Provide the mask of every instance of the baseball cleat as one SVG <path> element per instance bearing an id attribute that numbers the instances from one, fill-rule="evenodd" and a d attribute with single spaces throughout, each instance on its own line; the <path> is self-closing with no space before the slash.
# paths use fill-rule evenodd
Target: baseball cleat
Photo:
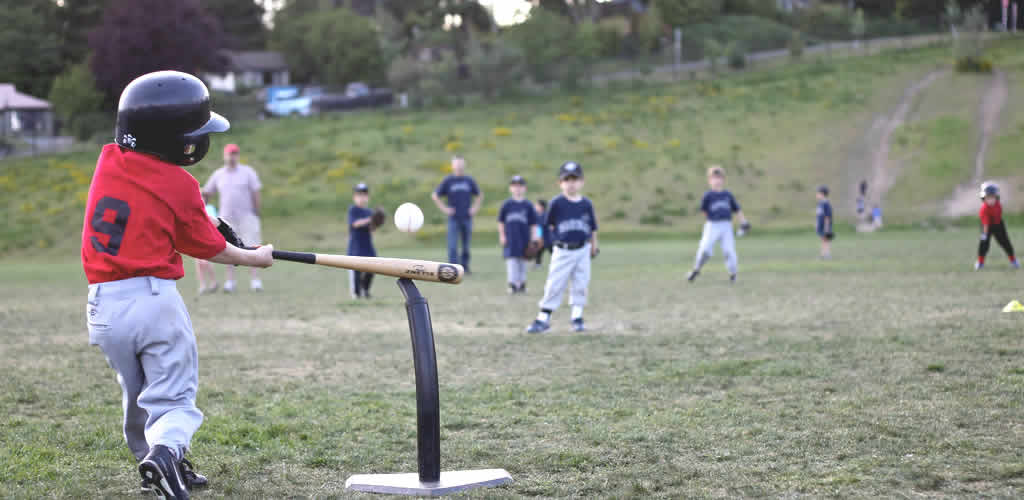
<path id="1" fill-rule="evenodd" d="M 162 445 L 157 445 L 152 448 L 147 456 L 140 462 L 138 469 L 144 484 L 150 486 L 158 498 L 169 500 L 189 500 L 189 495 L 182 471 L 181 462 L 178 461 L 167 447 Z"/>
<path id="2" fill-rule="evenodd" d="M 584 322 L 582 318 L 579 318 L 572 320 L 571 324 L 573 332 L 584 332 L 585 330 Z"/>
<path id="3" fill-rule="evenodd" d="M 550 323 L 538 320 L 534 320 L 527 328 L 525 332 L 533 334 L 542 333 L 550 329 Z"/>
<path id="4" fill-rule="evenodd" d="M 688 282 L 689 282 L 693 283 L 700 273 L 700 271 L 698 270 L 694 270 L 689 273 L 689 274 L 687 278 Z"/>
<path id="5" fill-rule="evenodd" d="M 735 283 L 737 278 L 737 275 L 735 274 L 731 274 L 729 279 L 730 281 L 730 283 Z"/>
<path id="6" fill-rule="evenodd" d="M 262 291 L 263 289 L 262 281 L 259 279 L 255 279 L 251 280 L 250 285 L 251 290 L 258 291 Z"/>
<path id="7" fill-rule="evenodd" d="M 526 292 L 526 285 L 527 284 L 523 283 L 519 286 L 518 291 L 518 293 L 523 294 L 527 293 Z"/>
<path id="8" fill-rule="evenodd" d="M 974 266 L 974 270 L 977 271 L 981 270 L 984 266 L 985 265 L 979 262 L 975 262 Z"/>
<path id="9" fill-rule="evenodd" d="M 513 295 L 517 293 L 519 291 L 518 290 L 517 286 L 511 283 L 509 283 L 507 287 L 507 292 L 509 295 Z"/>
<path id="10" fill-rule="evenodd" d="M 225 281 L 223 287 L 223 291 L 226 293 L 233 293 L 235 289 L 235 282 L 233 281 Z"/>
<path id="11" fill-rule="evenodd" d="M 1012 261 L 1011 260 L 1011 264 L 1014 269 L 1019 269 L 1021 268 L 1021 264 L 1016 260 Z"/>
<path id="12" fill-rule="evenodd" d="M 187 490 L 201 489 L 208 486 L 208 478 L 205 476 L 194 471 L 194 467 L 188 459 L 182 459 L 180 466 Z M 140 489 L 140 493 L 146 495 L 154 493 L 154 488 L 143 479 Z"/>

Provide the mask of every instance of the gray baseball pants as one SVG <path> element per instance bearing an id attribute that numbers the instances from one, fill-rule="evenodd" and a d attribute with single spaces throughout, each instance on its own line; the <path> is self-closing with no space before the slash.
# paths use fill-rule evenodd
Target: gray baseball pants
<path id="1" fill-rule="evenodd" d="M 713 254 L 715 245 L 719 243 L 725 257 L 727 270 L 731 274 L 736 274 L 738 269 L 738 257 L 736 252 L 734 231 L 732 221 L 706 221 L 695 260 L 695 269 L 699 270 Z"/>
<path id="2" fill-rule="evenodd" d="M 519 257 L 511 257 L 505 259 L 507 274 L 507 282 L 511 284 L 518 285 L 526 283 L 527 275 L 527 259 Z"/>
<path id="3" fill-rule="evenodd" d="M 582 248 L 571 250 L 554 247 L 549 266 L 549 270 L 543 297 L 539 304 L 539 308 L 553 311 L 561 305 L 563 293 L 568 285 L 570 288 L 569 304 L 573 306 L 585 306 L 587 302 L 587 290 L 591 276 L 591 244 L 587 243 Z"/>
<path id="4" fill-rule="evenodd" d="M 198 383 L 198 358 L 196 341 L 188 313 L 174 281 L 150 277 L 137 277 L 123 280 L 89 285 L 88 305 L 86 309 L 90 344 L 99 346 L 106 357 L 108 364 L 116 373 L 123 392 L 123 430 L 128 446 L 139 461 L 147 455 L 151 446 L 164 445 L 183 457 L 189 448 L 192 437 L 203 421 L 203 414 L 195 405 Z"/>

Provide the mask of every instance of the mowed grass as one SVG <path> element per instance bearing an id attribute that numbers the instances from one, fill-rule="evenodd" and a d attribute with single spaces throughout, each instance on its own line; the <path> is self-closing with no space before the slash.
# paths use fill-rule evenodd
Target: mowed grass
<path id="1" fill-rule="evenodd" d="M 257 168 L 264 182 L 264 231 L 274 242 L 305 246 L 330 244 L 344 229 L 343 218 L 353 183 L 370 182 L 375 204 L 391 210 L 409 200 L 424 207 L 429 225 L 441 228 L 442 214 L 433 208 L 428 195 L 446 173 L 450 156 L 462 153 L 487 196 L 482 215 L 492 220 L 506 194 L 508 177 L 523 174 L 530 184 L 530 197 L 555 196 L 557 166 L 570 159 L 583 163 L 587 176 L 587 194 L 595 200 L 603 229 L 620 233 L 671 233 L 699 226 L 698 200 L 706 188 L 705 171 L 710 163 L 726 165 L 730 186 L 761 228 L 790 229 L 803 226 L 817 185 L 830 184 L 842 217 L 852 216 L 854 187 L 870 170 L 871 149 L 861 144 L 876 116 L 892 111 L 908 85 L 938 67 L 950 65 L 948 46 L 888 51 L 879 54 L 828 61 L 825 56 L 807 57 L 805 61 L 702 80 L 665 84 L 623 83 L 577 93 L 515 98 L 446 109 L 374 111 L 255 122 L 235 121 L 231 132 L 213 137 L 212 154 L 189 171 L 204 182 L 221 161 L 218 150 L 229 141 L 242 145 L 243 161 Z M 0 162 L 0 252 L 9 254 L 42 248 L 73 249 L 77 243 L 66 234 L 77 232 L 98 149 L 71 154 Z M 943 170 L 928 181 L 953 187 L 965 177 L 961 172 Z M 886 221 L 912 224 L 921 216 L 913 211 L 886 210 Z M 1021 40 L 1010 38 L 992 43 L 1007 53 L 1020 52 Z M 971 95 L 970 88 L 950 88 L 952 94 Z M 425 231 L 423 239 L 435 238 L 439 231 Z M 1019 129 L 1006 141 L 1020 139 Z"/>
<path id="2" fill-rule="evenodd" d="M 969 272 L 976 234 L 955 231 L 840 233 L 833 261 L 817 261 L 814 236 L 755 236 L 740 240 L 740 282 L 730 287 L 718 255 L 695 285 L 682 280 L 697 242 L 690 239 L 652 243 L 608 243 L 595 265 L 587 334 L 569 334 L 567 308 L 555 312 L 553 333 L 532 337 L 521 332 L 535 313 L 544 273 L 531 271 L 528 297 L 507 297 L 499 253 L 481 240 L 472 275 L 463 286 L 420 285 L 432 308 L 440 373 L 444 470 L 503 466 L 515 477 L 511 485 L 469 494 L 481 498 L 550 497 L 610 498 L 753 497 L 1020 497 L 1024 490 L 1024 342 L 1021 315 L 998 312 L 1011 299 L 1024 299 L 1024 274 L 1013 273 L 997 249 L 984 273 Z M 280 262 L 265 275 L 266 292 L 196 298 L 191 273 L 180 285 L 198 335 L 201 360 L 200 406 L 207 420 L 194 439 L 193 459 L 213 484 L 196 498 L 356 497 L 342 490 L 346 478 L 354 473 L 415 471 L 415 403 L 409 336 L 400 295 L 391 278 L 378 278 L 372 302 L 350 302 L 343 271 Z M 84 318 L 85 283 L 76 260 L 0 260 L 0 369 L 5 374 L 0 399 L 0 490 L 7 497 L 136 498 L 137 480 L 133 460 L 120 438 L 120 390 L 97 348 L 88 346 Z M 388 248 L 386 256 L 434 256 L 434 248 Z"/>

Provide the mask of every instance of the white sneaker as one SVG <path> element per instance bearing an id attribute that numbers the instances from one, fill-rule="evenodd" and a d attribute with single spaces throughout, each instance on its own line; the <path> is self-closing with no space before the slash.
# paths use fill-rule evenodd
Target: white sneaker
<path id="1" fill-rule="evenodd" d="M 259 279 L 252 279 L 250 283 L 250 288 L 255 291 L 261 291 L 263 290 L 262 281 Z"/>
<path id="2" fill-rule="evenodd" d="M 233 281 L 225 281 L 223 287 L 224 292 L 227 293 L 233 293 L 235 289 L 235 282 Z"/>
<path id="3" fill-rule="evenodd" d="M 974 264 L 974 270 L 977 271 L 982 269 L 984 265 L 981 263 L 976 261 Z"/>

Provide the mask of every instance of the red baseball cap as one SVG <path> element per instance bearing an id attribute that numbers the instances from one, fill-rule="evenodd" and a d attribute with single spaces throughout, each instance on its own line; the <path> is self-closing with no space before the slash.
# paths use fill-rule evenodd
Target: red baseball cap
<path id="1" fill-rule="evenodd" d="M 233 144 L 227 144 L 224 148 L 224 154 L 237 153 L 241 152 L 240 151 L 239 145 L 231 143 Z"/>

